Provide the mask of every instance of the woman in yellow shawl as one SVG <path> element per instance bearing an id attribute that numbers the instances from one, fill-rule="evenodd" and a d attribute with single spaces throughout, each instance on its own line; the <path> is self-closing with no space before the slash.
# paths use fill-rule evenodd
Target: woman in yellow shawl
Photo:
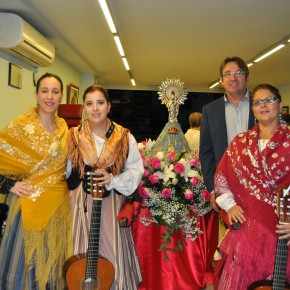
<path id="1" fill-rule="evenodd" d="M 62 98 L 63 84 L 58 76 L 48 73 L 38 79 L 35 94 L 38 106 L 31 109 L 26 113 L 14 119 L 0 134 L 0 194 L 8 194 L 7 199 L 9 210 L 7 222 L 0 250 L 0 289 L 4 290 L 23 289 L 54 289 L 59 290 L 64 288 L 64 282 L 62 276 L 62 268 L 65 261 L 72 253 L 71 216 L 70 211 L 69 194 L 65 178 L 65 171 L 67 156 L 67 134 L 68 130 L 64 120 L 57 117 L 56 112 Z"/>

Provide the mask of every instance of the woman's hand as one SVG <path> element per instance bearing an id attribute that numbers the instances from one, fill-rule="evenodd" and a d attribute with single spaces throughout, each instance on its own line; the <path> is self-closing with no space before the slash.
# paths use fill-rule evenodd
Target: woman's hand
<path id="1" fill-rule="evenodd" d="M 288 247 L 290 244 L 290 224 L 279 224 L 275 227 L 277 227 L 276 233 L 278 234 L 282 234 L 279 237 L 279 239 L 286 239 L 286 237 L 289 241 L 287 243 Z"/>
<path id="2" fill-rule="evenodd" d="M 14 185 L 9 191 L 17 195 L 22 198 L 26 198 L 30 196 L 34 193 L 35 193 L 35 189 L 33 187 L 34 182 L 30 181 L 22 180 L 24 181 L 17 181 Z"/>
<path id="3" fill-rule="evenodd" d="M 216 201 L 216 195 L 215 193 L 211 193 L 210 196 L 210 204 L 214 211 L 218 213 L 219 213 L 219 207 Z"/>
<path id="4" fill-rule="evenodd" d="M 227 211 L 229 219 L 229 221 L 231 225 L 234 223 L 240 222 L 241 224 L 246 220 L 245 218 L 243 209 L 238 205 L 234 205 Z"/>
<path id="5" fill-rule="evenodd" d="M 109 185 L 111 181 L 110 174 L 104 169 L 98 169 L 95 171 L 101 174 L 101 176 L 99 176 L 95 177 L 97 182 L 101 185 L 105 185 L 105 184 Z"/>

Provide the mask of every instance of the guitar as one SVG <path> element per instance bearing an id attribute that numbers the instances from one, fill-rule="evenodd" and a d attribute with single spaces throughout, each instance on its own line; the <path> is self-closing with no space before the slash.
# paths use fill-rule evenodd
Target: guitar
<path id="1" fill-rule="evenodd" d="M 99 238 L 101 218 L 101 213 L 102 201 L 104 190 L 104 186 L 100 185 L 96 182 L 96 176 L 101 176 L 94 169 L 90 172 L 87 172 L 88 179 L 93 200 L 91 220 L 87 255 L 83 254 L 74 255 L 67 260 L 64 265 L 63 270 L 68 289 L 71 290 L 109 290 L 115 276 L 113 264 L 106 259 L 98 256 L 99 250 Z"/>
<path id="2" fill-rule="evenodd" d="M 287 243 L 289 239 L 278 239 L 277 241 L 276 256 L 275 261 L 273 281 L 267 280 L 262 281 L 258 281 L 250 285 L 249 290 L 266 290 L 270 289 L 275 290 L 290 290 L 290 286 L 288 284 L 286 280 L 287 269 L 288 249 Z M 277 206 L 276 213 L 279 219 L 279 224 L 286 224 L 290 222 L 290 214 L 289 210 L 290 204 L 290 186 L 283 186 L 279 188 L 277 195 Z"/>

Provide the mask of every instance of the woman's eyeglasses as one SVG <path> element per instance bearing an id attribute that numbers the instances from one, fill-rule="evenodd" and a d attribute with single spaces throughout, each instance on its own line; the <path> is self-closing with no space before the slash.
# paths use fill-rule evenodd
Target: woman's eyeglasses
<path id="1" fill-rule="evenodd" d="M 279 100 L 278 98 L 274 96 L 275 97 L 270 97 L 263 99 L 258 99 L 252 102 L 253 107 L 254 106 L 258 106 L 263 103 L 268 104 L 272 104 Z"/>

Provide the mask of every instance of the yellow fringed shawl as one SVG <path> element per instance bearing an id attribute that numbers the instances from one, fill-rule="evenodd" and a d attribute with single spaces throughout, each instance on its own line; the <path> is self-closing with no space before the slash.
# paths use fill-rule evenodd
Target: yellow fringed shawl
<path id="1" fill-rule="evenodd" d="M 61 269 L 65 261 L 72 253 L 71 215 L 70 210 L 69 194 L 65 178 L 65 174 L 67 155 L 67 126 L 64 120 L 56 116 L 57 129 L 54 135 L 49 134 L 38 121 L 36 109 L 32 108 L 27 113 L 16 118 L 5 129 L 0 132 L 0 174 L 14 180 L 25 179 L 33 181 L 35 190 L 39 195 L 34 202 L 31 198 L 23 199 L 19 197 L 16 203 L 13 216 L 15 216 L 17 210 L 21 209 L 24 234 L 26 266 L 29 268 L 35 267 L 37 280 L 39 284 L 40 289 L 44 289 L 51 276 L 53 267 L 57 267 L 56 280 L 61 280 Z"/>

